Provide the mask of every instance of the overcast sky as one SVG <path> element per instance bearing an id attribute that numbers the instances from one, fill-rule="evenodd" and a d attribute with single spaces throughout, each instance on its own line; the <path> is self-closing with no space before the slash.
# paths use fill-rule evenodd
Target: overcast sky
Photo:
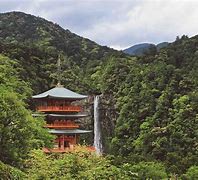
<path id="1" fill-rule="evenodd" d="M 186 35 L 191 36 L 198 34 L 198 0 L 0 0 L 0 12 L 16 11 L 20 11 L 42 17 L 46 19 L 57 23 L 64 28 L 69 30 L 81 36 L 86 37 L 96 42 L 101 45 L 106 45 L 118 49 L 123 49 L 135 44 L 144 42 L 157 43 L 165 41 L 171 42 L 175 40 L 176 36 Z"/>

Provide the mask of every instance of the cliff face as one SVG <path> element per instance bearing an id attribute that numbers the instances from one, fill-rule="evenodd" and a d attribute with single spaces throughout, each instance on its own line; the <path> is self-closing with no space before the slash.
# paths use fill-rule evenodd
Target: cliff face
<path id="1" fill-rule="evenodd" d="M 110 148 L 111 141 L 114 136 L 114 132 L 117 118 L 119 117 L 119 111 L 120 110 L 116 109 L 116 103 L 113 96 L 105 94 L 101 98 L 100 110 L 101 118 L 102 136 L 103 138 L 104 152 L 109 152 L 111 147 Z"/>

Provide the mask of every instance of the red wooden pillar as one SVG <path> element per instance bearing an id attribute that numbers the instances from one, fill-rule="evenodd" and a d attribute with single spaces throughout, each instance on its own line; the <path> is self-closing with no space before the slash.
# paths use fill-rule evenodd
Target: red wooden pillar
<path id="1" fill-rule="evenodd" d="M 65 135 L 63 133 L 63 149 L 65 149 Z"/>

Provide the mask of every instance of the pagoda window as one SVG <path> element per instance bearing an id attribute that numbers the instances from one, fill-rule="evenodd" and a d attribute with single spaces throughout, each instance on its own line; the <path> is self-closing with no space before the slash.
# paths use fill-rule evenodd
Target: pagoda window
<path id="1" fill-rule="evenodd" d="M 64 141 L 64 148 L 70 147 L 70 145 L 69 141 Z"/>

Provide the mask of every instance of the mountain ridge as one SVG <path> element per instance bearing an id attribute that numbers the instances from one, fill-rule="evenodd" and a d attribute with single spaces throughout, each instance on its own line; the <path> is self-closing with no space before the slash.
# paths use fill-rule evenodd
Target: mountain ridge
<path id="1" fill-rule="evenodd" d="M 66 30 L 57 24 L 40 17 L 37 17 L 33 15 L 14 11 L 15 12 L 1 13 L 0 16 L 0 40 L 7 43 L 16 44 L 23 42 L 23 44 L 33 44 L 40 48 L 44 48 L 48 47 L 48 49 L 52 48 L 52 49 L 60 52 L 62 51 L 65 55 L 69 56 L 75 53 L 77 57 L 74 59 L 80 61 L 80 59 L 83 59 L 83 56 L 89 56 L 89 59 L 101 59 L 101 54 L 108 53 L 112 54 L 115 53 L 120 52 L 106 46 L 99 45 L 93 41 L 86 38 L 80 36 L 74 33 L 67 29 Z M 75 45 L 75 49 L 71 49 L 71 44 Z M 85 63 L 86 60 L 82 62 Z"/>

